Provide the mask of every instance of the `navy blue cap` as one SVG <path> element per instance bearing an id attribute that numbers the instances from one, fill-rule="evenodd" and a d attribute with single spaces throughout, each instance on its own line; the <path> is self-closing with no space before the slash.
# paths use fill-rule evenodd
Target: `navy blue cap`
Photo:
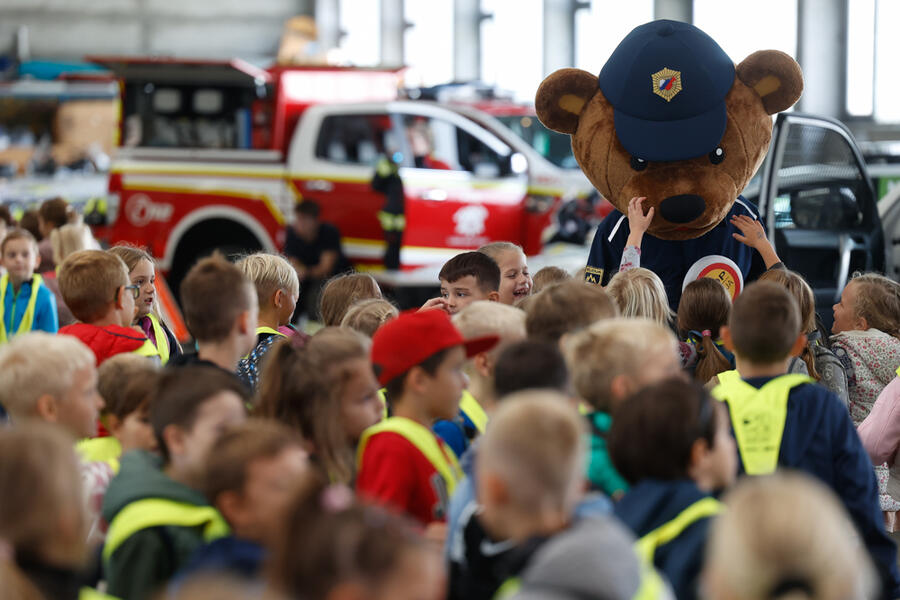
<path id="1" fill-rule="evenodd" d="M 616 132 L 623 146 L 632 156 L 649 161 L 672 161 L 694 158 L 714 151 L 724 135 L 727 119 L 725 99 L 733 84 L 735 73 L 734 63 L 714 40 L 701 30 L 689 24 L 670 20 L 658 20 L 637 27 L 618 45 L 599 74 L 599 88 L 613 107 Z"/>

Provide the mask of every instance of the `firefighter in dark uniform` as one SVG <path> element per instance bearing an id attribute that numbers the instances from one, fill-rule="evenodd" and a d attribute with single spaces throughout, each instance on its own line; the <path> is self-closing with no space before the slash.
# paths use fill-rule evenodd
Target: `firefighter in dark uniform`
<path id="1" fill-rule="evenodd" d="M 376 169 L 371 184 L 373 190 L 385 195 L 385 204 L 378 214 L 378 218 L 382 228 L 387 245 L 383 261 L 385 268 L 389 270 L 398 270 L 400 266 L 400 252 L 405 224 L 405 201 L 402 181 L 399 175 L 399 168 L 396 160 L 400 154 L 396 154 L 391 158 L 381 156 L 376 165 Z"/>

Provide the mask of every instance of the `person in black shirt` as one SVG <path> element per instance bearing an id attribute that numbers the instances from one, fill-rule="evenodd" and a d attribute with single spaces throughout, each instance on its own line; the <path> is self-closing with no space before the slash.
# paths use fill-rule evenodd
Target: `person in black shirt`
<path id="1" fill-rule="evenodd" d="M 287 228 L 284 254 L 297 272 L 300 282 L 300 296 L 294 316 L 294 321 L 304 312 L 311 318 L 316 318 L 318 299 L 324 282 L 334 275 L 351 269 L 351 265 L 344 255 L 341 247 L 339 230 L 333 225 L 319 221 L 320 207 L 315 201 L 305 200 L 295 206 L 294 222 Z"/>

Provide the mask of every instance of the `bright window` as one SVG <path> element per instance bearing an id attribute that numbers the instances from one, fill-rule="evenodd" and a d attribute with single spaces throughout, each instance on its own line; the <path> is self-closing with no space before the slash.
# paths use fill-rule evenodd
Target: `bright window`
<path id="1" fill-rule="evenodd" d="M 898 99 L 900 95 L 900 79 L 897 75 L 896 58 L 900 52 L 900 38 L 897 34 L 896 29 L 897 20 L 900 16 L 900 3 L 895 0 L 878 0 L 873 16 L 875 24 L 875 45 L 874 68 L 875 93 L 874 104 L 874 118 L 880 122 L 900 122 L 900 103 Z"/>
<path id="2" fill-rule="evenodd" d="M 736 64 L 757 50 L 770 49 L 780 50 L 796 58 L 797 53 L 797 0 L 754 0 L 750 2 L 723 2 L 719 0 L 694 0 L 694 24 L 713 38 Z"/>
<path id="3" fill-rule="evenodd" d="M 453 69 L 454 50 L 453 45 L 453 31 L 454 13 L 453 0 L 405 0 L 405 18 L 412 26 L 405 31 L 404 62 L 409 68 L 406 74 L 406 84 L 412 86 L 430 86 L 452 81 L 454 76 Z"/>
<path id="4" fill-rule="evenodd" d="M 598 75 L 600 70 L 621 40 L 635 27 L 653 20 L 653 0 L 632 0 L 624 2 L 613 0 L 593 0 L 590 9 L 581 10 L 576 13 L 575 34 L 576 45 L 575 52 L 575 66 Z"/>
<path id="5" fill-rule="evenodd" d="M 875 70 L 874 52 L 875 48 L 875 20 L 876 0 L 848 0 L 847 29 L 848 33 L 847 48 L 847 112 L 855 116 L 868 116 L 873 114 Z"/>
<path id="6" fill-rule="evenodd" d="M 524 101 L 533 101 L 534 95 L 543 77 L 543 0 L 482 0 L 482 11 L 494 16 L 481 23 L 482 44 L 481 71 L 485 81 L 502 89 L 513 92 L 517 99 Z"/>
<path id="7" fill-rule="evenodd" d="M 381 43 L 380 32 L 381 25 L 380 12 L 380 0 L 341 0 L 339 4 L 341 30 L 346 34 L 341 38 L 339 47 L 341 59 L 354 66 L 375 66 L 380 64 Z"/>

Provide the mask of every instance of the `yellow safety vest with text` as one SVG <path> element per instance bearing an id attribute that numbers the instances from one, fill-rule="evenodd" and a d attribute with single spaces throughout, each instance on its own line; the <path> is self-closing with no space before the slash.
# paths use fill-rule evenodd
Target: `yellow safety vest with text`
<path id="1" fill-rule="evenodd" d="M 771 380 L 758 389 L 742 380 L 736 369 L 718 374 L 720 384 L 711 392 L 715 399 L 728 403 L 731 421 L 735 434 L 735 438 L 747 475 L 762 475 L 774 472 L 777 466 L 787 414 L 788 397 L 792 389 L 805 383 L 814 383 L 813 379 L 805 375 L 795 374 L 782 375 Z"/>
<path id="2" fill-rule="evenodd" d="M 390 417 L 364 431 L 359 443 L 357 453 L 357 468 L 362 467 L 362 459 L 368 440 L 374 435 L 385 432 L 392 432 L 400 435 L 414 446 L 432 465 L 445 482 L 448 494 L 452 495 L 458 481 L 462 479 L 463 475 L 456 456 L 452 450 L 440 441 L 429 429 L 414 421 L 403 417 Z"/>
<path id="3" fill-rule="evenodd" d="M 166 365 L 170 358 L 171 354 L 171 349 L 169 346 L 169 342 L 163 326 L 158 317 L 151 313 L 147 315 L 151 323 L 156 341 L 155 347 L 156 347 L 162 365 Z"/>
<path id="4" fill-rule="evenodd" d="M 21 333 L 26 332 L 31 330 L 33 325 L 37 300 L 38 292 L 43 280 L 41 276 L 37 274 L 33 275 L 31 282 L 31 292 L 27 306 L 19 325 L 15 332 L 8 333 L 6 328 L 5 309 L 5 300 L 7 288 L 9 284 L 9 276 L 7 272 L 0 279 L 0 343 L 6 343 L 9 337 Z M 13 314 L 15 311 L 15 300 L 13 303 Z M 12 329 L 12 323 L 13 315 L 10 324 Z"/>
<path id="5" fill-rule="evenodd" d="M 113 519 L 108 529 L 102 553 L 104 563 L 107 563 L 115 551 L 129 538 L 134 534 L 145 529 L 162 526 L 187 527 L 201 528 L 204 541 L 208 543 L 229 534 L 229 527 L 216 509 L 210 506 L 200 506 L 159 498 L 149 498 L 132 502 L 123 508 Z"/>
<path id="6" fill-rule="evenodd" d="M 487 425 L 488 417 L 485 411 L 475 397 L 467 390 L 463 390 L 460 402 L 460 409 L 463 414 L 470 419 L 475 426 L 479 434 L 483 434 Z"/>
<path id="7" fill-rule="evenodd" d="M 85 462 L 104 462 L 110 465 L 114 473 L 118 473 L 120 464 L 119 462 L 122 452 L 122 448 L 120 443 L 113 435 L 108 437 L 84 439 L 76 443 L 76 450 L 81 459 Z"/>

